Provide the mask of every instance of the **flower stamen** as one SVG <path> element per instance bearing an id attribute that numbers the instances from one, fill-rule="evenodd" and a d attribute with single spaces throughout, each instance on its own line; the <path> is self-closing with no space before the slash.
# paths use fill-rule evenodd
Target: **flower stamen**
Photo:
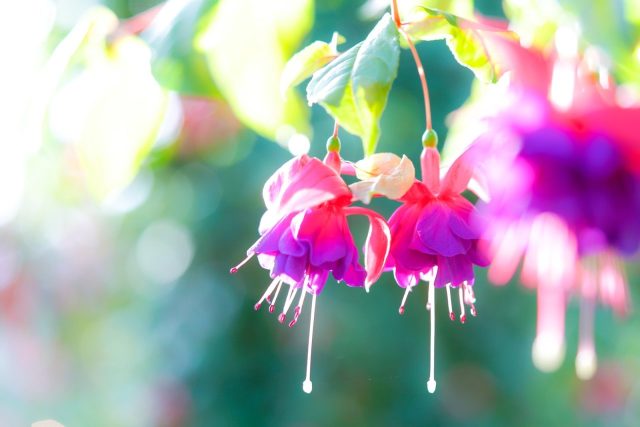
<path id="1" fill-rule="evenodd" d="M 466 304 L 470 306 L 470 311 L 472 316 L 476 317 L 477 315 L 477 311 L 475 305 L 476 300 L 472 287 L 467 281 L 463 282 L 464 294 L 464 300 Z"/>
<path id="2" fill-rule="evenodd" d="M 287 325 L 291 328 L 292 327 L 296 324 L 301 313 L 304 302 L 305 297 L 307 293 L 303 286 L 299 300 L 297 305 L 294 310 L 294 317 L 292 321 Z"/>
<path id="3" fill-rule="evenodd" d="M 462 283 L 458 289 L 460 310 L 460 322 L 464 324 L 466 321 L 465 307 L 464 300 L 463 290 L 463 286 Z"/>
<path id="4" fill-rule="evenodd" d="M 398 311 L 400 315 L 403 315 L 405 311 L 405 304 L 409 293 L 411 292 L 412 288 L 411 286 L 407 286 L 405 290 L 401 304 Z"/>
<path id="5" fill-rule="evenodd" d="M 254 253 L 252 253 L 249 255 L 242 261 L 237 265 L 233 267 L 230 269 L 230 273 L 233 274 L 237 273 L 238 270 L 250 260 L 251 260 L 254 255 Z"/>
<path id="6" fill-rule="evenodd" d="M 278 320 L 280 323 L 284 323 L 286 319 L 286 314 L 294 299 L 297 292 L 297 287 L 296 289 L 294 285 L 291 285 L 286 297 L 285 304 L 283 310 L 280 315 L 279 314 Z"/>
<path id="7" fill-rule="evenodd" d="M 280 279 L 279 278 L 275 278 L 270 284 L 267 288 L 267 289 L 258 302 L 254 305 L 254 309 L 257 311 L 259 310 L 262 304 L 265 299 L 269 302 L 270 302 L 269 297 L 280 281 Z"/>
<path id="8" fill-rule="evenodd" d="M 451 298 L 450 284 L 446 284 L 447 299 L 449 314 L 451 321 L 455 321 L 456 317 L 454 311 L 453 313 Z"/>
<path id="9" fill-rule="evenodd" d="M 275 310 L 275 304 L 276 302 L 282 286 L 282 280 L 280 280 L 273 299 L 270 303 L 269 309 L 269 313 L 273 313 Z"/>

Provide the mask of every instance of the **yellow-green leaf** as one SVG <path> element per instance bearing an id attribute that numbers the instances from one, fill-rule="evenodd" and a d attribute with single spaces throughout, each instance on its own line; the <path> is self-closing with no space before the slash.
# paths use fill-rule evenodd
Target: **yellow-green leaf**
<path id="1" fill-rule="evenodd" d="M 298 85 L 338 56 L 336 45 L 340 36 L 336 34 L 335 37 L 336 42 L 328 43 L 320 41 L 316 41 L 306 47 L 297 53 L 287 62 L 281 76 L 280 89 L 283 94 L 292 87 Z"/>
<path id="2" fill-rule="evenodd" d="M 445 39 L 448 46 L 457 61 L 462 65 L 470 69 L 480 81 L 496 82 L 505 71 L 502 66 L 491 57 L 491 48 L 494 43 L 507 39 L 512 40 L 518 38 L 515 34 L 500 26 L 490 23 L 475 22 L 440 10 L 423 7 L 425 13 L 418 19 L 407 25 L 406 29 L 411 38 L 427 41 L 439 39 Z"/>

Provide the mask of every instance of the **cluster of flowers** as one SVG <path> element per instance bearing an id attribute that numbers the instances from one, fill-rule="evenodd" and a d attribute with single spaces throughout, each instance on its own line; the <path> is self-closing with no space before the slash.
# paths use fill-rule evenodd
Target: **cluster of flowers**
<path id="1" fill-rule="evenodd" d="M 422 179 L 418 181 L 410 159 L 380 152 L 353 164 L 340 158 L 338 136 L 330 137 L 324 161 L 304 155 L 289 160 L 266 183 L 263 194 L 267 210 L 259 225 L 260 239 L 248 250 L 248 257 L 233 272 L 255 255 L 273 280 L 254 308 L 266 302 L 273 313 L 277 302 L 285 300 L 278 320 L 284 323 L 299 291 L 299 295 L 289 326 L 298 322 L 307 293 L 312 299 L 307 370 L 303 390 L 311 393 L 310 365 L 316 300 L 331 273 L 338 282 L 369 289 L 385 270 L 393 271 L 397 284 L 406 290 L 399 310 L 402 315 L 407 295 L 421 280 L 428 283 L 427 307 L 431 320 L 431 367 L 427 388 L 434 393 L 435 289 L 445 289 L 450 320 L 456 320 L 451 293 L 457 288 L 461 323 L 466 321 L 466 306 L 475 317 L 474 266 L 489 267 L 489 278 L 497 284 L 509 281 L 522 261 L 522 283 L 538 288 L 538 330 L 532 355 L 539 369 L 555 369 L 564 355 L 564 314 L 570 295 L 581 297 L 581 334 L 576 366 L 579 377 L 589 378 L 596 366 L 592 327 L 594 306 L 597 298 L 622 314 L 628 309 L 628 292 L 620 258 L 635 254 L 640 246 L 640 146 L 637 135 L 629 132 L 640 119 L 640 109 L 619 107 L 612 97 L 612 81 L 603 82 L 577 58 L 550 57 L 514 45 L 508 84 L 502 84 L 501 105 L 480 118 L 484 129 L 466 150 L 442 173 L 435 131 L 425 132 L 420 160 Z M 371 222 L 365 246 L 363 267 L 346 217 L 364 214 Z M 368 208 L 353 206 L 356 201 L 368 203 L 372 196 L 384 196 L 402 203 L 388 220 Z M 482 199 L 475 207 L 461 194 L 470 188 Z M 341 175 L 355 175 L 360 180 L 348 186 Z M 558 86 L 570 99 L 557 95 Z"/>

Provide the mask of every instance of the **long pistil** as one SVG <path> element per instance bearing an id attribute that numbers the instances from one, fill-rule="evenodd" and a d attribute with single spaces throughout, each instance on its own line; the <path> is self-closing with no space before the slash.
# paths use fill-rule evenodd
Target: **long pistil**
<path id="1" fill-rule="evenodd" d="M 429 282 L 428 298 L 429 302 L 428 303 L 430 314 L 430 370 L 429 379 L 427 382 L 427 388 L 430 393 L 434 393 L 436 389 L 436 383 L 434 375 L 435 369 L 435 300 L 435 290 L 433 282 Z"/>
<path id="2" fill-rule="evenodd" d="M 312 392 L 312 382 L 310 377 L 311 369 L 311 363 L 312 347 L 314 326 L 316 306 L 316 289 L 313 289 L 312 302 L 311 314 L 309 334 L 308 345 L 308 350 L 306 370 L 306 377 L 303 383 L 303 391 L 308 394 Z"/>

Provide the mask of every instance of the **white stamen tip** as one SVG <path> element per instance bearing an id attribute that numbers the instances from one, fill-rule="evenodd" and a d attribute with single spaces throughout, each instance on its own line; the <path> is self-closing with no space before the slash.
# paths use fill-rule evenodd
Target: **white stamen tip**
<path id="1" fill-rule="evenodd" d="M 308 394 L 310 394 L 312 391 L 312 382 L 309 380 L 305 380 L 303 383 L 303 391 Z"/>
<path id="2" fill-rule="evenodd" d="M 433 394 L 435 392 L 436 388 L 436 381 L 432 379 L 431 379 L 427 381 L 427 386 L 428 392 Z"/>
<path id="3" fill-rule="evenodd" d="M 532 357 L 534 365 L 541 371 L 546 372 L 551 372 L 557 370 L 562 363 L 565 352 L 564 344 L 562 338 L 552 337 L 542 335 L 537 337 L 534 341 L 532 352 Z"/>
<path id="4" fill-rule="evenodd" d="M 596 371 L 597 367 L 597 360 L 596 356 L 595 351 L 584 350 L 578 352 L 575 363 L 576 375 L 582 380 L 590 380 L 594 375 Z"/>

